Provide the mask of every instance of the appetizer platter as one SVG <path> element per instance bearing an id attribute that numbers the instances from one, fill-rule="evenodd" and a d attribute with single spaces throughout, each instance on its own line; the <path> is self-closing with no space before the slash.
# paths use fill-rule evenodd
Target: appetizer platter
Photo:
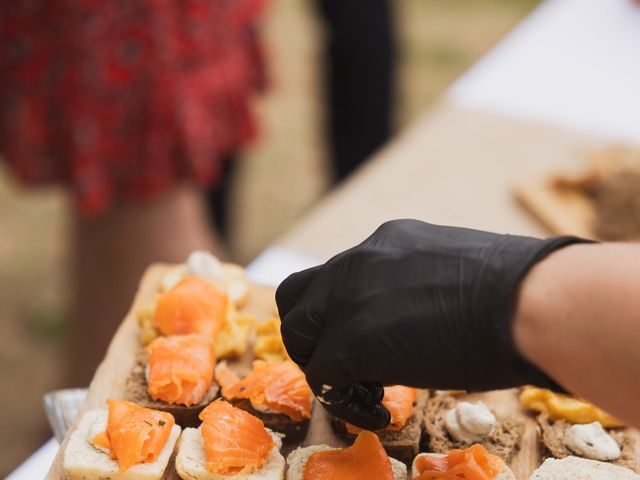
<path id="1" fill-rule="evenodd" d="M 576 171 L 557 172 L 524 181 L 515 186 L 513 192 L 517 200 L 553 234 L 562 235 L 576 235 L 588 238 L 615 241 L 629 241 L 640 239 L 640 166 L 640 148 L 617 147 L 595 150 L 586 155 L 584 167 Z"/>
<path id="2" fill-rule="evenodd" d="M 183 265 L 152 265 L 144 275 L 131 309 L 113 338 L 105 358 L 97 370 L 79 414 L 64 439 L 47 478 L 54 480 L 157 480 L 314 480 L 377 479 L 382 480 L 433 479 L 499 480 L 585 478 L 638 480 L 637 433 L 588 402 L 532 387 L 476 394 L 454 391 L 420 390 L 403 386 L 386 386 L 384 401 L 392 416 L 391 426 L 380 432 L 366 432 L 332 417 L 315 401 L 302 372 L 288 359 L 280 335 L 273 288 L 248 283 L 240 266 L 223 264 L 206 252 L 194 252 Z"/>

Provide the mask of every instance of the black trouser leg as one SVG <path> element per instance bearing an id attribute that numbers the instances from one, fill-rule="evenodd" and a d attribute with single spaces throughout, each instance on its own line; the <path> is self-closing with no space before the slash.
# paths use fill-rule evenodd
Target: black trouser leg
<path id="1" fill-rule="evenodd" d="M 219 184 L 215 187 L 208 189 L 206 193 L 207 197 L 208 210 L 211 224 L 215 227 L 222 238 L 226 241 L 228 233 L 227 217 L 228 209 L 228 200 L 230 196 L 233 184 L 233 178 L 236 168 L 236 160 L 232 157 L 225 157 Z"/>
<path id="2" fill-rule="evenodd" d="M 327 131 L 336 179 L 341 180 L 347 176 L 387 140 L 391 134 L 394 103 L 395 77 L 394 70 L 396 53 L 394 24 L 390 0 L 316 0 L 326 22 L 328 43 L 327 54 L 327 94 L 328 100 Z"/>

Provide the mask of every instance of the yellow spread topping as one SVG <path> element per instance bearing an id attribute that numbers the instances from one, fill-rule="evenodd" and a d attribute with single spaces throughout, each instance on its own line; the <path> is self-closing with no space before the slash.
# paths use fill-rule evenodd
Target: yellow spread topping
<path id="1" fill-rule="evenodd" d="M 255 357 L 268 361 L 280 361 L 289 359 L 289 358 L 283 343 L 280 331 L 280 319 L 277 317 L 271 317 L 266 321 L 258 325 L 256 329 L 256 340 L 253 353 Z"/>
<path id="2" fill-rule="evenodd" d="M 217 358 L 224 358 L 240 356 L 246 352 L 248 340 L 251 332 L 256 322 L 254 317 L 250 315 L 239 313 L 233 305 L 229 304 L 224 325 L 222 329 L 218 334 L 215 340 L 215 350 Z M 140 328 L 140 341 L 144 347 L 157 338 L 160 334 L 155 326 L 153 321 L 154 315 L 154 306 L 147 306 L 140 309 L 137 313 L 137 317 Z"/>
<path id="3" fill-rule="evenodd" d="M 556 420 L 561 419 L 573 424 L 585 424 L 595 422 L 600 422 L 604 428 L 611 428 L 624 426 L 624 423 L 613 417 L 601 409 L 586 401 L 550 391 L 550 390 L 527 386 L 522 391 L 520 395 L 520 400 L 523 406 L 527 408 L 535 411 L 548 413 L 550 417 Z"/>
<path id="4" fill-rule="evenodd" d="M 159 334 L 153 322 L 154 314 L 154 305 L 148 305 L 141 308 L 137 311 L 137 318 L 140 329 L 140 341 L 144 347 L 157 338 Z"/>
<path id="5" fill-rule="evenodd" d="M 232 305 L 229 305 L 224 326 L 215 339 L 215 349 L 217 358 L 223 358 L 240 356 L 246 352 L 249 336 L 256 322 L 254 317 L 250 315 L 238 313 Z"/>

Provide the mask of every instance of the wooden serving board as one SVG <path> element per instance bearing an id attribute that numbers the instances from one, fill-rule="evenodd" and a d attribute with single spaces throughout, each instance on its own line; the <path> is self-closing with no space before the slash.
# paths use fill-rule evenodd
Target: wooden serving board
<path id="1" fill-rule="evenodd" d="M 106 408 L 105 404 L 106 398 L 125 398 L 125 388 L 126 380 L 136 361 L 136 352 L 140 349 L 139 336 L 139 328 L 136 313 L 140 308 L 153 302 L 162 278 L 170 266 L 158 264 L 148 268 L 142 279 L 132 306 L 111 342 L 104 359 L 98 368 L 89 388 L 87 397 L 80 410 L 78 416 L 65 436 L 46 478 L 53 480 L 64 480 L 62 464 L 64 452 L 70 436 L 77 426 L 79 419 L 85 411 L 97 408 Z M 274 314 L 274 288 L 253 284 L 251 288 L 249 301 L 240 311 L 254 315 L 259 321 L 263 321 Z M 327 416 L 321 408 L 316 408 L 304 444 L 326 443 L 337 446 L 345 446 L 344 442 L 334 435 Z M 172 461 L 164 476 L 165 480 L 179 480 Z M 242 360 L 249 364 L 250 360 L 248 357 Z"/>
<path id="2" fill-rule="evenodd" d="M 64 439 L 46 478 L 52 480 L 64 480 L 62 460 L 70 435 L 77 427 L 78 422 L 83 413 L 94 408 L 105 408 L 105 399 L 110 398 L 124 398 L 126 379 L 135 363 L 136 353 L 140 347 L 138 338 L 139 330 L 136 314 L 137 310 L 153 301 L 162 277 L 169 266 L 157 264 L 150 267 L 145 273 L 131 308 L 115 335 L 109 347 L 105 358 L 98 368 L 89 388 L 88 395 L 76 419 Z M 541 464 L 541 453 L 537 438 L 537 430 L 534 418 L 526 413 L 519 404 L 515 389 L 463 396 L 472 401 L 482 400 L 499 415 L 513 415 L 521 417 L 526 426 L 520 449 L 510 464 L 518 480 L 527 480 L 532 471 Z M 301 445 L 310 445 L 323 443 L 338 447 L 346 446 L 345 442 L 335 434 L 330 424 L 330 416 L 316 404 L 307 436 Z M 260 322 L 273 315 L 274 301 L 274 288 L 257 285 L 252 285 L 250 299 L 242 311 L 254 315 Z M 174 469 L 172 459 L 164 476 L 165 480 L 180 480 Z M 248 364 L 250 360 L 248 357 L 242 360 Z"/>
<path id="3" fill-rule="evenodd" d="M 557 188 L 554 184 L 554 176 L 526 180 L 516 185 L 513 190 L 514 195 L 521 205 L 547 228 L 554 235 L 574 235 L 595 240 L 596 236 L 591 226 L 595 215 L 592 203 L 587 196 L 577 190 Z"/>

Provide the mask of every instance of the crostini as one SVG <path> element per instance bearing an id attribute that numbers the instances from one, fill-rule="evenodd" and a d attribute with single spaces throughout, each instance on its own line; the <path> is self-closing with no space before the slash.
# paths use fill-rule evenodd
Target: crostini
<path id="1" fill-rule="evenodd" d="M 574 456 L 570 456 L 562 459 L 557 459 L 549 458 L 537 469 L 533 473 L 528 480 L 640 480 L 640 476 L 627 468 L 608 463 L 580 458 Z"/>
<path id="2" fill-rule="evenodd" d="M 623 423 L 597 407 L 585 401 L 544 389 L 529 386 L 523 388 L 520 394 L 520 401 L 525 408 L 538 413 L 536 418 L 540 435 L 539 437 L 547 456 L 560 459 L 570 456 L 575 456 L 593 460 L 608 462 L 633 469 L 636 469 L 635 439 L 624 427 Z"/>
<path id="3" fill-rule="evenodd" d="M 218 363 L 215 370 L 215 379 L 220 386 L 222 396 L 238 407 L 246 410 L 262 420 L 267 427 L 285 435 L 285 441 L 289 442 L 302 439 L 306 434 L 311 416 L 313 401 L 313 395 L 306 381 L 304 374 L 296 364 L 291 361 L 271 362 L 255 360 L 250 373 L 241 379 L 225 362 Z"/>
<path id="4" fill-rule="evenodd" d="M 213 380 L 213 373 L 215 365 L 215 355 L 212 341 L 208 336 L 192 334 L 163 337 L 158 337 L 138 356 L 136 365 L 127 379 L 125 395 L 127 399 L 146 407 L 169 412 L 175 417 L 177 423 L 183 427 L 191 427 L 199 424 L 198 415 L 218 394 L 220 388 Z"/>
<path id="5" fill-rule="evenodd" d="M 160 290 L 165 291 L 169 290 L 175 286 L 181 279 L 187 276 L 197 276 L 208 280 L 215 283 L 224 289 L 228 293 L 230 302 L 236 307 L 240 308 L 245 305 L 250 296 L 250 292 L 249 283 L 246 277 L 245 270 L 241 266 L 230 263 L 223 263 L 216 257 L 209 252 L 205 251 L 194 251 L 188 257 L 185 263 L 172 267 L 164 276 L 160 285 Z"/>
<path id="6" fill-rule="evenodd" d="M 169 413 L 152 410 L 127 401 L 107 399 L 108 411 L 103 409 L 90 410 L 83 415 L 78 426 L 71 435 L 63 456 L 63 467 L 66 480 L 106 480 L 114 478 L 121 480 L 158 480 L 162 478 L 181 431 L 180 427 L 174 424 L 174 419 Z"/>
<path id="7" fill-rule="evenodd" d="M 301 447 L 291 452 L 287 458 L 288 469 L 287 474 L 287 480 L 372 480 L 406 480 L 407 470 L 405 464 L 388 456 L 377 436 L 371 432 L 363 431 L 357 437 L 352 446 L 342 449 L 334 448 L 327 445 L 317 445 L 306 447 Z"/>
<path id="8" fill-rule="evenodd" d="M 284 457 L 280 454 L 281 440 L 279 436 L 265 427 L 262 421 L 243 410 L 235 407 L 223 400 L 216 400 L 201 412 L 202 423 L 198 429 L 190 428 L 185 429 L 180 440 L 175 463 L 177 473 L 183 480 L 282 480 L 284 476 L 285 462 Z"/>
<path id="9" fill-rule="evenodd" d="M 237 357 L 242 355 L 247 349 L 249 337 L 255 326 L 255 317 L 239 312 L 231 300 L 229 294 L 223 287 L 205 278 L 197 276 L 184 276 L 173 287 L 158 294 L 153 302 L 137 310 L 141 344 L 145 346 L 159 336 L 194 334 L 208 335 L 214 342 L 217 358 Z"/>
<path id="10" fill-rule="evenodd" d="M 378 436 L 388 455 L 401 461 L 408 465 L 419 452 L 422 434 L 422 427 L 425 407 L 429 397 L 429 392 L 425 390 L 418 390 L 414 388 L 399 385 L 385 387 L 383 403 L 391 414 L 391 423 L 386 429 L 375 432 Z M 361 430 L 339 419 L 334 418 L 333 423 L 335 430 L 342 435 L 353 439 Z"/>
<path id="11" fill-rule="evenodd" d="M 489 453 L 499 456 L 506 462 L 510 461 L 519 448 L 524 429 L 524 423 L 514 416 L 499 416 L 481 402 L 468 402 L 459 397 L 454 397 L 447 394 L 438 394 L 430 398 L 427 405 L 424 421 L 424 428 L 427 435 L 427 445 L 429 451 L 437 453 L 445 453 L 451 450 L 464 448 L 476 443 L 481 444 Z"/>
<path id="12" fill-rule="evenodd" d="M 433 453 L 421 453 L 413 460 L 411 478 L 415 480 L 453 479 L 480 480 L 516 480 L 515 476 L 511 470 L 499 456 L 491 454 L 479 443 L 465 449 L 455 449 L 445 454 Z"/>

